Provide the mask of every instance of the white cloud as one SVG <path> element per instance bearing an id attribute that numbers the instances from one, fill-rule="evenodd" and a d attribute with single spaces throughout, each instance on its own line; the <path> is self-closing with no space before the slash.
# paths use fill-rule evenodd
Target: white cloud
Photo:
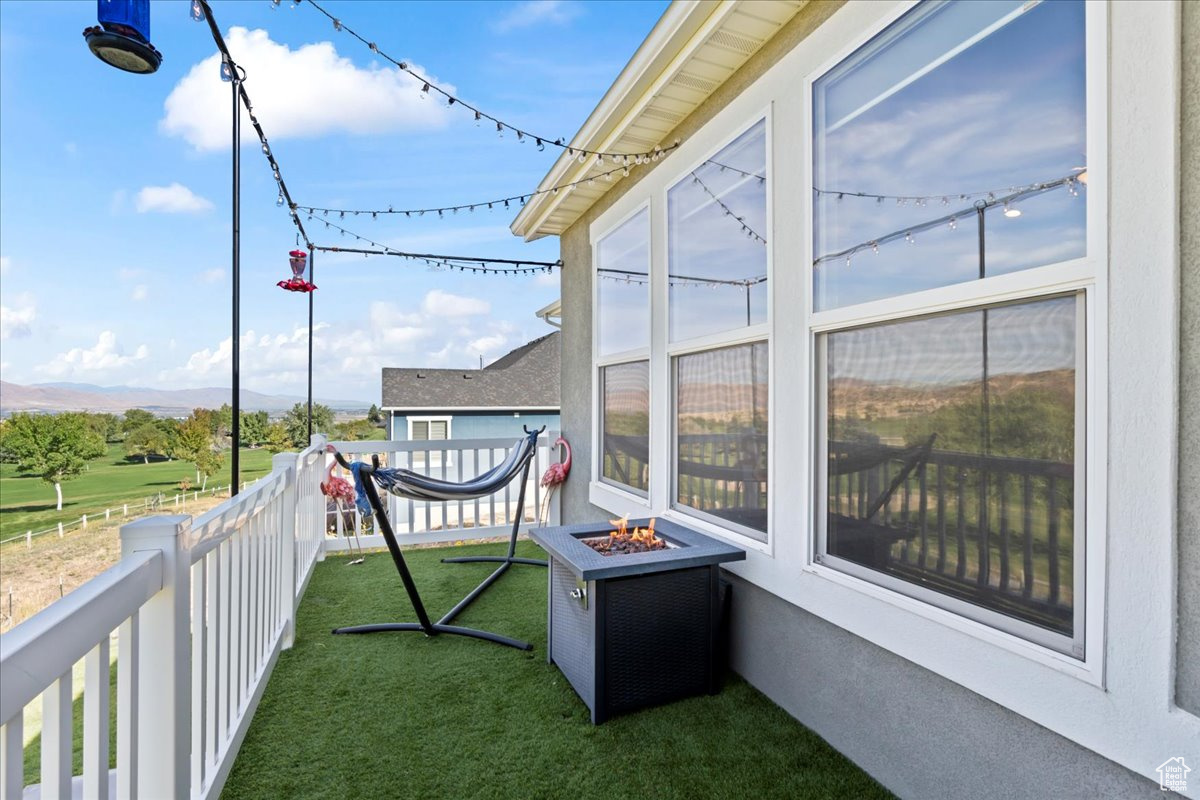
<path id="1" fill-rule="evenodd" d="M 562 0 L 527 0 L 518 4 L 492 24 L 493 31 L 501 33 L 545 23 L 556 25 L 565 25 L 583 13 L 579 4 Z"/>
<path id="2" fill-rule="evenodd" d="M 314 376 L 337 376 L 338 389 L 322 390 L 327 396 L 373 396 L 378 394 L 381 367 L 476 367 L 480 354 L 489 362 L 524 342 L 521 332 L 510 323 L 489 318 L 490 304 L 485 300 L 433 290 L 414 307 L 405 308 L 387 300 L 370 302 L 366 316 L 331 324 L 319 322 L 314 333 L 313 356 Z M 243 385 L 271 393 L 302 393 L 307 383 L 308 355 L 308 328 L 301 325 L 285 331 L 243 331 L 240 364 Z M 230 338 L 192 352 L 180 366 L 159 372 L 158 382 L 171 386 L 201 386 L 226 384 L 229 378 L 232 343 Z"/>
<path id="3" fill-rule="evenodd" d="M 145 284 L 139 284 L 133 288 L 131 295 L 131 300 L 138 302 L 146 300 L 148 297 L 148 286 Z"/>
<path id="4" fill-rule="evenodd" d="M 429 292 L 425 297 L 422 303 L 422 311 L 429 316 L 454 317 L 485 315 L 490 312 L 490 303 L 484 300 L 456 295 L 435 289 Z"/>
<path id="5" fill-rule="evenodd" d="M 224 279 L 225 275 L 225 270 L 222 268 L 214 268 L 200 272 L 199 279 L 204 283 L 216 283 Z"/>
<path id="6" fill-rule="evenodd" d="M 269 122 L 272 141 L 300 137 L 317 137 L 335 131 L 356 134 L 372 134 L 442 126 L 448 116 L 445 104 L 422 98 L 421 84 L 408 74 L 395 69 L 359 68 L 347 58 L 339 56 L 333 44 L 327 41 L 295 48 L 272 41 L 266 30 L 231 27 L 227 39 L 230 48 L 253 81 L 256 115 Z M 215 79 L 219 68 L 219 56 L 215 54 L 192 67 L 167 98 L 159 127 L 165 134 L 182 137 L 198 151 L 217 150 L 229 147 L 229 86 Z M 243 109 L 243 144 L 257 140 Z M 452 85 L 438 83 L 451 92 Z M 421 68 L 412 64 L 414 70 L 425 74 Z"/>
<path id="7" fill-rule="evenodd" d="M 214 207 L 210 201 L 193 193 L 189 188 L 173 181 L 170 185 L 161 187 L 149 186 L 142 188 L 138 193 L 135 200 L 136 209 L 140 213 L 154 212 L 169 213 L 197 213 L 210 210 Z"/>
<path id="8" fill-rule="evenodd" d="M 90 348 L 74 348 L 57 356 L 49 362 L 35 368 L 37 372 L 53 377 L 61 378 L 87 374 L 116 371 L 148 358 L 149 350 L 145 344 L 139 345 L 133 355 L 125 355 L 113 332 L 105 330 L 100 333 L 96 345 Z"/>
<path id="9" fill-rule="evenodd" d="M 33 296 L 25 293 L 13 297 L 14 307 L 0 305 L 0 340 L 31 335 L 33 322 L 36 317 L 36 308 Z"/>
<path id="10" fill-rule="evenodd" d="M 118 270 L 118 276 L 120 280 L 125 281 L 132 280 L 146 273 L 144 269 L 123 267 Z"/>

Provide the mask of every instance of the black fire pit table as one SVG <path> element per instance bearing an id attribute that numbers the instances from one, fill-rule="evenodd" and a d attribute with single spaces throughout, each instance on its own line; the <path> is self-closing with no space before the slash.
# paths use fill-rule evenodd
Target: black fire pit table
<path id="1" fill-rule="evenodd" d="M 548 608 L 548 662 L 556 664 L 591 711 L 592 723 L 599 724 L 613 716 L 691 696 L 715 692 L 720 688 L 717 655 L 722 606 L 718 564 L 746 558 L 742 550 L 671 522 L 657 518 L 653 531 L 668 547 L 647 552 L 602 555 L 582 540 L 608 538 L 613 526 L 594 523 L 531 530 L 530 537 L 549 553 Z M 629 529 L 648 527 L 649 520 L 629 520 Z"/>

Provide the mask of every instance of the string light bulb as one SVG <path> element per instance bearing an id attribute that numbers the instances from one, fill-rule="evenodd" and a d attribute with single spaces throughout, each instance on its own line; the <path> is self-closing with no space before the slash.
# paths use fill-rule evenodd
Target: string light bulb
<path id="1" fill-rule="evenodd" d="M 1018 208 L 1011 206 L 1007 200 L 1004 204 L 1004 216 L 1011 218 L 1016 218 L 1022 216 L 1022 211 Z"/>

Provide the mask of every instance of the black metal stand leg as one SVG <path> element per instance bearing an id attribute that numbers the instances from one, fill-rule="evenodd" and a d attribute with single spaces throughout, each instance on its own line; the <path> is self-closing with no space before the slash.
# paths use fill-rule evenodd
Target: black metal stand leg
<path id="1" fill-rule="evenodd" d="M 547 562 L 543 560 L 519 558 L 515 557 L 515 547 L 520 526 L 523 521 L 523 514 L 527 483 L 531 461 L 527 461 L 521 474 L 517 508 L 510 536 L 507 554 L 503 556 L 459 557 L 447 559 L 442 559 L 442 563 L 497 563 L 501 565 L 439 620 L 438 624 L 448 623 L 473 602 L 489 587 L 503 575 L 512 564 L 523 564 L 539 566 L 546 566 Z"/>
<path id="2" fill-rule="evenodd" d="M 332 630 L 332 634 L 366 634 L 386 632 L 423 632 L 430 636 L 439 634 L 456 635 L 488 641 L 526 651 L 534 649 L 530 643 L 486 631 L 452 625 L 434 624 L 427 633 L 418 623 L 382 623 L 343 627 Z"/>
<path id="3" fill-rule="evenodd" d="M 427 632 L 419 623 L 380 623 L 341 627 L 331 630 L 334 635 L 347 634 L 364 634 L 384 632 L 409 631 Z"/>
<path id="4" fill-rule="evenodd" d="M 505 572 L 509 565 L 507 561 L 449 612 L 437 623 L 431 623 L 413 579 L 401 552 L 388 518 L 382 507 L 373 480 L 369 479 L 364 481 L 365 492 L 376 514 L 388 548 L 419 621 L 415 623 L 383 623 L 341 627 L 333 630 L 332 634 L 365 634 L 385 632 L 421 632 L 428 636 L 442 634 L 463 636 L 487 641 L 521 650 L 533 650 L 530 643 L 489 632 L 446 624 Z M 524 485 L 523 479 L 520 504 L 523 509 Z"/>
<path id="5" fill-rule="evenodd" d="M 486 578 L 438 621 L 437 625 L 448 624 L 463 610 L 475 600 L 507 571 L 509 564 L 505 562 Z"/>
<path id="6" fill-rule="evenodd" d="M 530 643 L 493 633 L 470 628 L 449 625 L 435 624 L 434 628 L 436 632 L 451 635 L 457 635 L 480 639 L 526 651 L 534 649 Z"/>
<path id="7" fill-rule="evenodd" d="M 509 558 L 502 556 L 477 556 L 475 557 L 458 557 L 441 559 L 441 563 L 505 563 L 522 564 L 547 567 L 547 560 L 522 558 L 517 557 Z"/>

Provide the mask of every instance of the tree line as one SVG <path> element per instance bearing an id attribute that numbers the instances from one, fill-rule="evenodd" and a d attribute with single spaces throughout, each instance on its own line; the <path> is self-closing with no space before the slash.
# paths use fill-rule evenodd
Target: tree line
<path id="1" fill-rule="evenodd" d="M 17 472 L 34 474 L 55 488 L 58 511 L 62 509 L 62 483 L 83 473 L 89 462 L 105 455 L 110 444 L 121 444 L 127 458 L 148 463 L 152 458 L 192 462 L 202 490 L 209 478 L 224 466 L 225 450 L 232 448 L 232 407 L 227 403 L 218 409 L 195 408 L 186 419 L 159 417 L 143 409 L 129 409 L 121 416 L 110 413 L 71 412 L 55 414 L 16 413 L 0 423 L 0 460 L 17 464 Z M 265 410 L 239 413 L 239 445 L 251 448 L 263 447 L 274 454 L 308 446 L 308 412 L 306 404 L 297 403 L 279 420 L 272 422 Z M 370 439 L 376 427 L 382 427 L 384 414 L 373 404 L 365 419 L 335 423 L 332 409 L 322 404 L 313 404 L 312 429 L 342 440 Z"/>

